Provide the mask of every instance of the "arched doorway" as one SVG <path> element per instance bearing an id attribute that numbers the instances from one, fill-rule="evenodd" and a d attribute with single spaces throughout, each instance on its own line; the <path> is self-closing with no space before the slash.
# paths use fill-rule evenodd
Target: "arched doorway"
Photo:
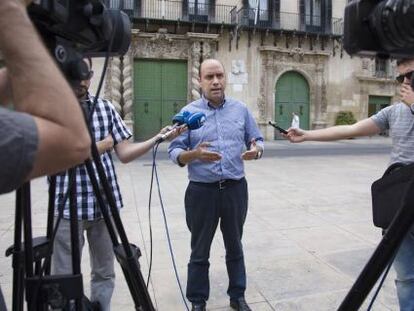
<path id="1" fill-rule="evenodd" d="M 299 73 L 294 71 L 290 71 L 283 74 L 276 83 L 275 94 L 275 120 L 279 126 L 286 129 L 291 126 L 292 116 L 293 111 L 299 116 L 300 124 L 300 128 L 305 129 L 309 129 L 309 86 L 307 80 Z M 275 140 L 281 137 L 279 133 L 275 130 Z"/>

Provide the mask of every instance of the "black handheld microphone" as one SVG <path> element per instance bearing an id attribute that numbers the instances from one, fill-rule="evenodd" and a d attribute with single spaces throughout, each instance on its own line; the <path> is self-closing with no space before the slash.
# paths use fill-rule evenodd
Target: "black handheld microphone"
<path id="1" fill-rule="evenodd" d="M 289 133 L 284 129 L 278 126 L 277 126 L 275 122 L 270 121 L 267 123 L 277 129 L 280 133 L 287 134 Z"/>

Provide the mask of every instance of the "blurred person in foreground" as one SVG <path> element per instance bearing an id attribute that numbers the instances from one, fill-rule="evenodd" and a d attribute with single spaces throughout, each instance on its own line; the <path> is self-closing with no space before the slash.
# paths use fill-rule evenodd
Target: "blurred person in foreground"
<path id="1" fill-rule="evenodd" d="M 36 177 L 48 174 L 52 174 L 81 162 L 89 157 L 90 139 L 79 104 L 70 87 L 42 43 L 27 14 L 24 1 L 16 0 L 0 0 L 0 53 L 3 57 L 5 67 L 0 70 L 0 136 L 1 160 L 0 171 L 0 193 L 4 193 L 14 190 L 24 182 Z M 9 109 L 9 104 L 13 104 L 13 109 Z"/>
<path id="2" fill-rule="evenodd" d="M 330 141 L 362 136 L 371 136 L 385 131 L 389 129 L 392 140 L 392 146 L 391 157 L 389 165 L 396 163 L 410 164 L 414 162 L 414 92 L 411 86 L 414 72 L 414 58 L 405 58 L 397 61 L 397 67 L 398 73 L 397 80 L 401 85 L 399 93 L 401 100 L 383 109 L 376 114 L 368 118 L 351 125 L 341 125 L 323 129 L 306 131 L 301 129 L 294 128 L 290 128 L 286 136 L 291 142 L 296 143 L 307 141 Z M 401 311 L 414 311 L 414 225 L 403 241 L 398 251 L 393 263 L 397 276 L 395 281 L 396 285 L 398 298 Z"/>

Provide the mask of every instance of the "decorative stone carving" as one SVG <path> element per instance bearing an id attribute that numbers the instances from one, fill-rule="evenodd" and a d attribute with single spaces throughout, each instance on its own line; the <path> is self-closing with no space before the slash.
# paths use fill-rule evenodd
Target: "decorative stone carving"
<path id="1" fill-rule="evenodd" d="M 114 57 L 111 61 L 111 82 L 110 80 L 111 86 L 111 100 L 117 111 L 122 115 L 121 98 L 122 97 L 121 92 L 121 61 L 118 57 Z"/>
<path id="2" fill-rule="evenodd" d="M 267 85 L 266 80 L 267 82 L 268 76 L 267 72 L 266 70 L 262 72 L 262 73 L 260 81 L 260 94 L 257 102 L 259 114 L 259 123 L 266 122 L 266 93 Z M 268 62 L 268 57 L 264 56 L 262 62 L 262 68 L 265 68 Z"/>
<path id="3" fill-rule="evenodd" d="M 132 54 L 134 58 L 148 58 L 171 59 L 188 59 L 189 42 L 183 38 L 174 38 L 170 35 L 157 33 L 157 34 L 149 36 L 138 36 L 136 40 L 133 40 L 132 45 Z"/>
<path id="4" fill-rule="evenodd" d="M 327 87 L 324 72 L 323 74 L 323 70 L 321 73 L 322 82 L 321 89 L 321 110 L 322 114 L 326 113 L 327 111 Z"/>
<path id="5" fill-rule="evenodd" d="M 192 46 L 191 53 L 192 58 L 191 79 L 191 94 L 192 100 L 196 100 L 200 98 L 201 97 L 200 90 L 200 86 L 198 78 L 199 78 L 199 72 L 201 53 L 201 45 L 199 41 L 195 41 Z"/>
<path id="6" fill-rule="evenodd" d="M 205 41 L 204 43 L 203 41 L 203 59 L 207 59 L 212 57 L 212 55 L 211 46 L 209 42 Z"/>
<path id="7" fill-rule="evenodd" d="M 309 98 L 310 103 L 311 125 L 318 123 L 323 128 L 326 124 L 327 97 L 326 74 L 326 64 L 329 58 L 329 53 L 321 51 L 308 51 L 298 48 L 289 50 L 272 46 L 259 47 L 262 55 L 260 87 L 258 103 L 259 117 L 259 123 L 273 117 L 274 107 L 274 88 L 279 78 L 287 71 L 298 71 L 308 82 L 310 91 Z"/>
<path id="8" fill-rule="evenodd" d="M 131 59 L 128 53 L 123 57 L 123 69 L 122 73 L 123 79 L 122 83 L 123 95 L 122 93 L 123 101 L 123 112 L 125 120 L 132 120 L 133 116 L 133 92 L 132 69 L 132 64 Z"/>

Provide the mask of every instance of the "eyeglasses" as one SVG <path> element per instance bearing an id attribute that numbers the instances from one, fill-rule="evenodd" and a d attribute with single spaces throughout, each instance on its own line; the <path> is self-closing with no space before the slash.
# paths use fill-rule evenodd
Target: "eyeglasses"
<path id="1" fill-rule="evenodd" d="M 404 74 L 397 76 L 396 79 L 399 83 L 403 83 L 406 77 L 409 80 L 411 80 L 412 76 L 414 72 L 414 71 L 409 71 L 411 72 L 408 72 Z"/>

